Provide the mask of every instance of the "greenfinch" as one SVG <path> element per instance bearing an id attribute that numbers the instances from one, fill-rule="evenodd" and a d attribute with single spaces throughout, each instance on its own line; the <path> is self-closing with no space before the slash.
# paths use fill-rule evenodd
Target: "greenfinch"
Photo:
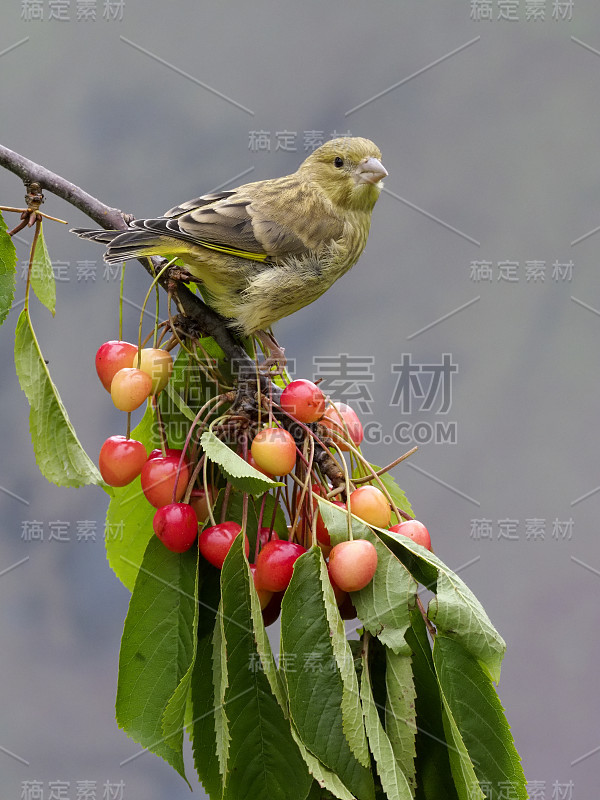
<path id="1" fill-rule="evenodd" d="M 366 244 L 373 208 L 382 188 L 382 179 L 388 174 L 381 162 L 381 152 L 371 140 L 356 137 L 332 139 L 313 151 L 293 174 L 278 178 L 248 183 L 235 189 L 213 192 L 174 207 L 158 218 L 133 220 L 126 231 L 73 229 L 78 236 L 108 244 L 104 260 L 109 263 L 150 256 L 179 257 L 195 280 L 202 282 L 207 303 L 227 319 L 236 333 L 246 336 L 262 333 L 278 320 L 313 302 L 356 263 Z"/>

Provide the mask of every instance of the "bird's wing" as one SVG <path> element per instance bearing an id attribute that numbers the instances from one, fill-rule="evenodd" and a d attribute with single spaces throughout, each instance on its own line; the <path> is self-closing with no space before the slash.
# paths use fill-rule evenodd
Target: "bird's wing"
<path id="1" fill-rule="evenodd" d="M 167 211 L 163 218 L 134 220 L 129 226 L 142 230 L 151 231 L 166 235 L 214 250 L 250 259 L 263 261 L 271 257 L 303 253 L 307 246 L 291 229 L 273 220 L 268 212 L 268 202 L 257 201 L 252 192 L 245 191 L 245 186 L 239 189 L 208 194 L 182 204 Z"/>

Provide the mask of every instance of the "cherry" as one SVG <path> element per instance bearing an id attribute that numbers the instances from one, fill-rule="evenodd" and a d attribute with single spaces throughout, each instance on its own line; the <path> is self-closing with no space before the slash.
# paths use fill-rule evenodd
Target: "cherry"
<path id="1" fill-rule="evenodd" d="M 352 602 L 350 595 L 346 595 L 345 599 L 339 607 L 340 616 L 344 620 L 352 620 L 357 618 L 357 612 L 355 607 Z"/>
<path id="2" fill-rule="evenodd" d="M 252 451 L 248 451 L 246 460 L 248 464 L 268 478 L 273 480 L 274 475 L 258 465 L 251 452 Z"/>
<path id="3" fill-rule="evenodd" d="M 141 471 L 141 486 L 146 499 L 157 508 L 174 502 L 179 502 L 184 494 L 190 477 L 188 463 L 184 461 L 179 475 L 174 501 L 173 495 L 180 458 L 176 455 L 170 455 L 165 457 L 159 456 L 148 459 Z"/>
<path id="4" fill-rule="evenodd" d="M 125 341 L 115 340 L 111 340 L 101 345 L 96 354 L 95 363 L 97 374 L 105 389 L 110 392 L 112 380 L 114 376 L 120 369 L 133 366 L 133 360 L 137 352 L 137 347 Z"/>
<path id="5" fill-rule="evenodd" d="M 204 488 L 193 488 L 190 499 L 190 504 L 196 514 L 199 523 L 204 523 L 207 519 L 209 515 L 209 509 L 213 504 L 217 491 L 209 484 L 207 493 Z"/>
<path id="6" fill-rule="evenodd" d="M 320 485 L 316 484 L 312 484 L 312 491 L 313 495 L 312 502 L 313 514 L 317 514 L 316 533 L 318 543 L 326 548 L 331 546 L 331 542 L 329 534 L 322 517 L 320 511 L 318 511 L 318 503 L 315 495 L 322 496 L 323 493 Z M 337 506 L 346 509 L 346 504 L 337 500 L 333 500 L 332 503 Z"/>
<path id="7" fill-rule="evenodd" d="M 272 597 L 266 608 L 262 610 L 263 621 L 266 627 L 274 623 L 279 617 L 281 610 L 281 605 L 284 593 L 285 592 L 277 592 L 273 593 Z"/>
<path id="8" fill-rule="evenodd" d="M 195 512 L 190 505 L 183 503 L 171 503 L 157 509 L 153 521 L 153 528 L 156 535 L 170 551 L 177 553 L 181 553 L 190 549 L 194 543 L 198 534 L 198 523 Z"/>
<path id="9" fill-rule="evenodd" d="M 350 505 L 352 513 L 359 517 L 368 524 L 383 528 L 388 528 L 391 520 L 391 508 L 383 492 L 376 487 L 371 485 L 367 485 L 354 490 L 350 495 Z"/>
<path id="10" fill-rule="evenodd" d="M 253 440 L 251 447 L 251 453 L 257 465 L 273 475 L 286 475 L 294 468 L 296 461 L 296 447 L 294 439 L 289 432 L 282 428 L 266 428 L 259 431 Z"/>
<path id="11" fill-rule="evenodd" d="M 271 540 L 278 540 L 279 537 L 276 531 L 268 527 L 262 526 L 258 531 L 259 547 L 261 548 Z"/>
<path id="12" fill-rule="evenodd" d="M 229 521 L 205 528 L 199 536 L 199 549 L 204 558 L 216 567 L 221 569 L 228 553 L 235 539 L 241 530 L 241 525 L 233 521 Z M 245 537 L 245 546 L 246 556 L 248 556 L 249 550 L 249 542 L 247 537 Z"/>
<path id="13" fill-rule="evenodd" d="M 351 407 L 344 403 L 340 402 L 333 402 L 326 411 L 321 421 L 334 435 L 333 439 L 342 451 L 348 451 L 349 447 L 343 440 L 348 441 L 348 437 L 355 446 L 359 446 L 363 439 L 364 433 L 362 425 L 356 413 Z"/>
<path id="14" fill-rule="evenodd" d="M 152 380 L 144 371 L 131 367 L 120 369 L 114 376 L 111 385 L 111 396 L 114 404 L 119 410 L 130 412 L 136 409 L 147 399 L 151 392 L 152 386 Z"/>
<path id="15" fill-rule="evenodd" d="M 180 458 L 182 451 L 181 449 L 171 448 L 166 447 L 163 457 L 163 451 L 159 448 L 152 450 L 147 460 L 151 460 L 157 458 L 163 458 L 164 456 L 170 456 Z M 189 459 L 186 452 L 186 456 L 184 458 L 184 462 L 189 464 Z"/>
<path id="16" fill-rule="evenodd" d="M 301 422 L 310 423 L 318 421 L 324 415 L 326 403 L 324 394 L 318 386 L 309 380 L 300 379 L 291 382 L 284 388 L 279 401 L 282 409 L 293 416 Z"/>
<path id="17" fill-rule="evenodd" d="M 420 522 L 416 520 L 407 520 L 389 528 L 390 531 L 403 534 L 422 546 L 431 551 L 431 542 L 430 535 L 427 528 Z"/>
<path id="18" fill-rule="evenodd" d="M 366 586 L 372 579 L 375 573 L 377 565 L 377 551 L 372 543 L 363 539 L 357 539 L 342 542 L 332 548 L 329 558 L 329 573 L 341 590 L 348 592 L 358 591 Z"/>
<path id="19" fill-rule="evenodd" d="M 121 435 L 115 435 L 108 438 L 102 446 L 99 456 L 99 468 L 103 479 L 109 486 L 120 487 L 127 485 L 139 475 L 147 459 L 146 449 L 142 443 L 133 439 L 129 439 Z"/>
<path id="20" fill-rule="evenodd" d="M 265 545 L 260 552 L 256 561 L 256 585 L 273 592 L 284 592 L 292 578 L 293 566 L 297 558 L 306 552 L 305 548 L 298 544 L 287 541 L 277 540 L 272 540 Z"/>
<path id="21" fill-rule="evenodd" d="M 152 381 L 152 394 L 157 394 L 164 389 L 167 384 L 173 369 L 173 360 L 171 355 L 168 351 L 157 348 L 145 348 L 141 350 L 140 364 L 139 368 L 147 374 L 148 374 Z M 138 351 L 136 349 L 136 357 L 133 362 L 137 367 L 137 355 Z"/>
<path id="22" fill-rule="evenodd" d="M 256 577 L 255 579 L 256 565 L 254 564 L 250 564 L 250 568 L 255 586 L 260 602 L 261 610 L 265 609 L 269 603 L 273 595 L 273 593 L 256 585 Z"/>

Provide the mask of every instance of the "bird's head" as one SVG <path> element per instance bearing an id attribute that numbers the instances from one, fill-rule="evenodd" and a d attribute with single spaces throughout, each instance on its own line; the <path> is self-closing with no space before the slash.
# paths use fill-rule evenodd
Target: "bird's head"
<path id="1" fill-rule="evenodd" d="M 388 174 L 381 162 L 381 152 L 373 142 L 367 139 L 358 137 L 333 139 L 325 143 L 308 156 L 298 170 L 301 175 L 318 184 L 331 202 L 344 209 L 371 211 L 378 197 L 382 187 L 382 180 Z"/>

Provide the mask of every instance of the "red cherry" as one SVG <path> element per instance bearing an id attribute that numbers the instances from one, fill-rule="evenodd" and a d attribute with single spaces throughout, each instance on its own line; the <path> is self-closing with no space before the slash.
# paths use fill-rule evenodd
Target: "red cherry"
<path id="1" fill-rule="evenodd" d="M 110 390 L 112 399 L 115 406 L 120 410 L 130 412 L 136 409 L 147 399 L 151 392 L 152 388 L 152 380 L 146 373 L 141 370 L 131 367 L 121 369 L 115 374 L 112 381 Z"/>
<path id="2" fill-rule="evenodd" d="M 431 542 L 430 535 L 427 528 L 420 522 L 416 520 L 408 520 L 395 525 L 389 528 L 390 531 L 403 534 L 422 546 L 431 551 Z"/>
<path id="3" fill-rule="evenodd" d="M 237 523 L 232 521 L 227 521 L 204 529 L 199 537 L 199 546 L 201 554 L 212 564 L 217 568 L 221 569 L 228 553 L 235 539 L 241 530 L 241 526 Z M 249 542 L 247 537 L 245 537 L 245 546 L 246 556 L 248 556 L 249 550 Z"/>
<path id="4" fill-rule="evenodd" d="M 334 435 L 332 437 L 338 446 L 342 451 L 346 451 L 350 450 L 345 441 L 348 441 L 348 436 L 355 446 L 359 446 L 363 439 L 364 433 L 362 425 L 356 413 L 351 407 L 344 403 L 340 402 L 335 402 L 330 405 L 321 421 Z"/>
<path id="5" fill-rule="evenodd" d="M 103 479 L 109 486 L 120 487 L 127 485 L 139 475 L 147 459 L 146 450 L 143 444 L 137 440 L 129 439 L 121 435 L 115 435 L 108 438 L 102 446 L 99 456 L 99 468 Z"/>
<path id="6" fill-rule="evenodd" d="M 194 543 L 198 534 L 198 523 L 195 512 L 190 505 L 183 503 L 171 503 L 157 509 L 153 521 L 153 528 L 156 535 L 170 551 L 177 553 L 188 551 Z"/>
<path id="7" fill-rule="evenodd" d="M 350 504 L 352 512 L 363 520 L 368 524 L 383 528 L 388 528 L 391 520 L 391 508 L 383 492 L 376 487 L 371 485 L 366 485 L 354 490 L 350 495 Z"/>
<path id="8" fill-rule="evenodd" d="M 310 380 L 300 379 L 292 382 L 285 387 L 280 398 L 280 405 L 282 409 L 300 421 L 306 423 L 312 423 L 318 421 L 325 412 L 326 401 L 322 390 Z"/>
<path id="9" fill-rule="evenodd" d="M 281 610 L 281 605 L 284 593 L 285 592 L 277 592 L 272 595 L 271 600 L 262 612 L 263 620 L 265 627 L 267 627 L 274 623 L 279 617 Z"/>
<path id="10" fill-rule="evenodd" d="M 356 539 L 349 541 L 344 541 L 332 548 L 329 558 L 329 574 L 343 591 L 349 592 L 358 591 L 366 586 L 372 579 L 375 573 L 377 565 L 377 551 L 371 542 L 361 539 Z"/>
<path id="11" fill-rule="evenodd" d="M 95 363 L 97 374 L 105 389 L 109 392 L 111 391 L 111 384 L 114 376 L 120 369 L 133 366 L 133 361 L 134 357 L 137 353 L 137 347 L 125 341 L 111 340 L 101 345 L 96 354 Z"/>
<path id="12" fill-rule="evenodd" d="M 282 428 L 266 428 L 259 431 L 254 438 L 251 447 L 251 453 L 257 465 L 273 475 L 279 476 L 288 474 L 294 468 L 296 461 L 296 447 L 294 439 L 289 432 Z"/>
<path id="13" fill-rule="evenodd" d="M 287 541 L 273 540 L 266 544 L 260 552 L 256 561 L 256 583 L 262 588 L 274 592 L 284 592 L 292 578 L 293 566 L 297 558 L 306 552 L 305 548 L 298 544 Z"/>
<path id="14" fill-rule="evenodd" d="M 179 502 L 184 495 L 190 477 L 188 464 L 184 461 L 177 482 L 177 487 L 174 500 L 173 495 L 179 463 L 179 456 L 156 457 L 148 460 L 144 465 L 141 472 L 141 486 L 146 499 L 157 508 L 175 502 Z"/>
<path id="15" fill-rule="evenodd" d="M 180 458 L 182 451 L 181 449 L 171 448 L 166 447 L 164 456 L 171 456 L 175 457 Z M 162 449 L 158 448 L 151 451 L 150 455 L 148 456 L 148 460 L 159 458 L 164 458 L 163 454 Z M 189 459 L 187 453 L 184 459 L 185 463 L 189 463 Z"/>
<path id="16" fill-rule="evenodd" d="M 278 540 L 279 537 L 276 531 L 268 527 L 262 526 L 258 531 L 259 547 L 261 548 L 271 540 Z"/>
<path id="17" fill-rule="evenodd" d="M 255 579 L 256 565 L 254 564 L 250 564 L 250 568 L 255 586 L 260 602 L 261 610 L 265 609 L 269 603 L 273 595 L 273 593 L 260 587 L 256 585 L 256 577 Z"/>

